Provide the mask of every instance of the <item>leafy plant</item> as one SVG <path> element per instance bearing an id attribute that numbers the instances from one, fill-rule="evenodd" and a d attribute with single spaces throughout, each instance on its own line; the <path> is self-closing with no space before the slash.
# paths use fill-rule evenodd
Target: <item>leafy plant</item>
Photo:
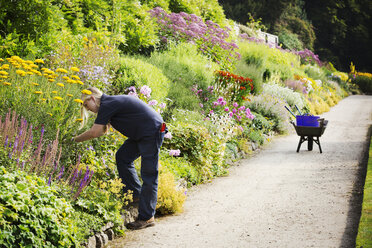
<path id="1" fill-rule="evenodd" d="M 163 167 L 160 167 L 159 176 L 159 182 L 158 199 L 156 209 L 156 211 L 162 214 L 171 214 L 175 213 L 182 212 L 184 202 L 186 198 L 186 189 L 181 189 L 183 188 L 178 189 L 176 188 L 175 179 L 173 174 Z"/>
<path id="2" fill-rule="evenodd" d="M 0 185 L 2 189 L 0 193 L 0 212 L 1 216 L 0 235 L 0 245 L 3 247 L 14 247 L 14 244 L 25 247 L 29 246 L 34 247 L 69 247 L 74 246 L 78 248 L 79 244 L 76 239 L 76 227 L 72 218 L 72 214 L 74 210 L 71 205 L 62 198 L 58 197 L 56 189 L 47 185 L 45 181 L 35 176 L 31 176 L 21 171 L 8 172 L 2 165 L 0 168 Z"/>
<path id="3" fill-rule="evenodd" d="M 154 99 L 160 102 L 164 102 L 167 96 L 170 89 L 169 86 L 169 80 L 163 73 L 160 69 L 149 63 L 143 60 L 131 57 L 122 57 L 118 63 L 121 66 L 116 70 L 114 79 L 110 91 L 114 94 L 120 94 L 129 93 L 129 87 L 141 88 L 146 85 L 151 88 L 152 99 Z"/>

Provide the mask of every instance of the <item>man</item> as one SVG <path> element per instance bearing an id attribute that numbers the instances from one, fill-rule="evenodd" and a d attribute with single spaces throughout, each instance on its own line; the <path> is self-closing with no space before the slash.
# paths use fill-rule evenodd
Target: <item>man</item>
<path id="1" fill-rule="evenodd" d="M 85 125 L 87 118 L 87 110 L 97 114 L 94 124 L 90 129 L 74 138 L 77 143 L 101 136 L 108 130 L 108 124 L 128 138 L 116 153 L 116 161 L 119 175 L 125 185 L 124 192 L 129 190 L 133 191 L 133 201 L 139 203 L 138 216 L 137 220 L 128 224 L 126 228 L 133 229 L 140 229 L 155 225 L 154 217 L 157 200 L 158 178 L 158 161 L 160 148 L 162 144 L 166 130 L 166 126 L 162 118 L 157 112 L 144 102 L 134 96 L 122 95 L 111 96 L 103 94 L 98 88 L 91 87 L 84 91 L 81 99 L 83 103 L 81 111 L 83 121 L 81 126 Z M 141 177 L 143 182 L 142 187 L 133 162 L 141 155 Z"/>

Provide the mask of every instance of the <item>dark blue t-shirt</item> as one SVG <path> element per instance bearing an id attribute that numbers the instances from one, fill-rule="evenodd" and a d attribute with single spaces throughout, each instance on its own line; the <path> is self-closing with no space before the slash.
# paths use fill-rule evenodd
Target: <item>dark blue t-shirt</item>
<path id="1" fill-rule="evenodd" d="M 144 102 L 134 96 L 122 95 L 118 95 L 112 96 L 103 94 L 101 98 L 100 106 L 96 117 L 95 124 L 105 125 L 109 123 L 118 131 L 124 135 L 135 140 L 138 140 L 146 136 L 152 136 L 159 132 L 163 120 L 159 113 L 158 113 L 151 107 Z"/>

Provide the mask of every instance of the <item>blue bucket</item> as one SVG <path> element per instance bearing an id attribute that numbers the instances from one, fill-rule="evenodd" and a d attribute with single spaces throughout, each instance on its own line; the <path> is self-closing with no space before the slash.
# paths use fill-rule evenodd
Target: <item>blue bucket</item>
<path id="1" fill-rule="evenodd" d="M 315 127 L 319 127 L 319 124 L 318 119 L 320 118 L 319 116 L 301 115 L 296 115 L 296 120 L 297 126 L 304 126 Z"/>

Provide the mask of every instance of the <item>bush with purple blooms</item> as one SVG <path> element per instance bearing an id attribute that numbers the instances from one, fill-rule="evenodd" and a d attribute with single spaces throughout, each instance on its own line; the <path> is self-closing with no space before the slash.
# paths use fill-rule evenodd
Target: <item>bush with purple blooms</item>
<path id="1" fill-rule="evenodd" d="M 235 42 L 229 41 L 231 28 L 226 27 L 222 27 L 218 24 L 208 20 L 205 23 L 200 17 L 193 14 L 188 14 L 183 12 L 167 14 L 161 7 L 157 7 L 149 11 L 155 19 L 160 27 L 159 34 L 161 42 L 166 45 L 168 43 L 172 41 L 179 42 L 189 42 L 195 44 L 202 53 L 212 58 L 212 60 L 218 63 L 222 68 L 227 69 L 232 67 L 235 60 L 240 59 L 240 55 L 237 51 L 238 47 Z"/>
<path id="2" fill-rule="evenodd" d="M 301 59 L 301 63 L 304 64 L 312 64 L 316 63 L 319 67 L 322 67 L 323 63 L 320 61 L 319 56 L 315 54 L 310 50 L 309 49 L 305 49 L 300 51 L 294 52 L 294 53 L 298 55 Z"/>

